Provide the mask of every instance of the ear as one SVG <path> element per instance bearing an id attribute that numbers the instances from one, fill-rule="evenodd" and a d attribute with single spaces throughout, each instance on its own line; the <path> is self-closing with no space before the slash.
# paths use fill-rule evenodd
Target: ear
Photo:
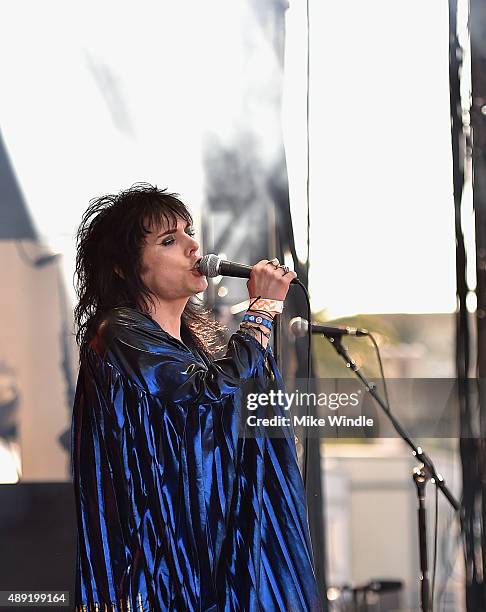
<path id="1" fill-rule="evenodd" d="M 121 278 L 124 279 L 124 277 L 123 273 L 118 266 L 115 266 L 114 269 L 115 274 Z"/>

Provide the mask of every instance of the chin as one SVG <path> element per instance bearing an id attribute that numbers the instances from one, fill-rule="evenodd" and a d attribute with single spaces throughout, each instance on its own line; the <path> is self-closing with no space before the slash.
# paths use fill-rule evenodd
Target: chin
<path id="1" fill-rule="evenodd" d="M 203 278 L 195 284 L 192 291 L 192 295 L 196 295 L 196 294 L 204 292 L 208 287 L 208 283 L 205 277 L 201 277 Z"/>

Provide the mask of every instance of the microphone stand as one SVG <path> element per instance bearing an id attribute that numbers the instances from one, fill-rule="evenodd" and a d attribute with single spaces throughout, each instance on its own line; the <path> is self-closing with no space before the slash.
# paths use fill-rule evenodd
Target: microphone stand
<path id="1" fill-rule="evenodd" d="M 437 472 L 431 459 L 426 455 L 421 447 L 415 444 L 377 392 L 374 384 L 369 382 L 360 371 L 358 366 L 348 353 L 339 336 L 327 335 L 323 334 L 346 363 L 346 366 L 354 372 L 370 394 L 380 406 L 388 417 L 397 432 L 412 450 L 412 454 L 421 464 L 414 468 L 412 476 L 417 489 L 418 503 L 418 525 L 420 560 L 421 575 L 420 577 L 421 607 L 422 612 L 431 612 L 431 598 L 428 567 L 425 495 L 427 482 L 431 480 L 435 483 L 455 510 L 460 511 L 460 504 L 454 497 L 446 485 L 443 477 Z"/>

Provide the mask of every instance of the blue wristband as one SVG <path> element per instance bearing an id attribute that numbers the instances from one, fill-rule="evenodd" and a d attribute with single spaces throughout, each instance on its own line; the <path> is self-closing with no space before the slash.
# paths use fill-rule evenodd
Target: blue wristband
<path id="1" fill-rule="evenodd" d="M 272 326 L 273 324 L 271 320 L 264 318 L 263 317 L 259 315 L 245 314 L 242 321 L 246 321 L 267 327 L 270 330 L 272 330 Z"/>

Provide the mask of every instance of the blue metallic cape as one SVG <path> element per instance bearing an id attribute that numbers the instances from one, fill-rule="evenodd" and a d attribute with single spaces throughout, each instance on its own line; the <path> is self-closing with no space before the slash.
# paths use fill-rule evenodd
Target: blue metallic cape
<path id="1" fill-rule="evenodd" d="M 117 308 L 106 317 L 81 361 L 72 424 L 72 464 L 78 523 L 78 553 L 75 600 L 76 610 L 123 611 L 305 611 L 321 610 L 313 568 L 303 484 L 297 464 L 294 437 L 290 429 L 280 438 L 238 437 L 243 381 L 252 379 L 260 390 L 269 388 L 265 359 L 278 385 L 282 382 L 270 349 L 265 350 L 252 336 L 239 331 L 231 337 L 225 357 L 213 361 L 164 332 L 154 320 L 130 308 Z"/>

